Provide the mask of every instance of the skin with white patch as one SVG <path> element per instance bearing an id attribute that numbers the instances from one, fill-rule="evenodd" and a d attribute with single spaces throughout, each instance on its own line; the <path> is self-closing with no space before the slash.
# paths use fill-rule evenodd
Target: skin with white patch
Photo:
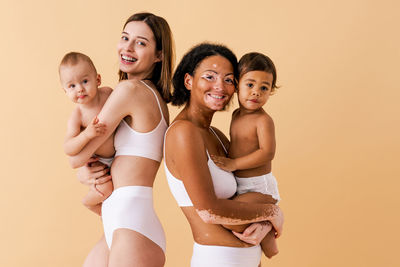
<path id="1" fill-rule="evenodd" d="M 175 119 L 175 123 L 169 130 L 166 136 L 165 147 L 165 162 L 172 175 L 182 181 L 194 206 L 190 207 L 181 207 L 190 224 L 195 241 L 200 244 L 239 247 L 252 246 L 235 237 L 230 231 L 219 224 L 239 224 L 269 220 L 271 220 L 280 235 L 283 219 L 282 213 L 276 205 L 240 202 L 227 199 L 218 199 L 215 195 L 213 185 L 207 163 L 208 160 L 206 150 L 211 154 L 224 156 L 224 150 L 217 138 L 209 129 L 213 115 L 217 110 L 222 110 L 229 101 L 235 90 L 233 83 L 233 71 L 232 66 L 228 60 L 220 56 L 211 56 L 201 61 L 195 71 L 193 76 L 186 74 L 185 79 L 185 87 L 191 91 L 190 101 Z M 230 146 L 227 138 L 219 131 L 215 129 L 218 135 L 222 139 L 226 146 Z"/>

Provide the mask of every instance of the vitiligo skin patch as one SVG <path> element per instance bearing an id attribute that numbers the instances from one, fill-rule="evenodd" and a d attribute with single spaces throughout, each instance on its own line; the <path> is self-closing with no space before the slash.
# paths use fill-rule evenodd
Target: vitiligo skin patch
<path id="1" fill-rule="evenodd" d="M 271 220 L 280 215 L 282 215 L 278 206 L 272 206 L 264 210 L 263 214 L 257 214 L 253 217 L 249 218 L 245 218 L 249 216 L 243 216 L 243 214 L 236 214 L 236 215 L 232 213 L 227 216 L 222 215 L 218 214 L 211 209 L 203 210 L 196 209 L 196 211 L 203 221 L 208 223 L 219 224 L 224 224 L 237 225 L 249 223 L 253 222 L 257 222 Z"/>

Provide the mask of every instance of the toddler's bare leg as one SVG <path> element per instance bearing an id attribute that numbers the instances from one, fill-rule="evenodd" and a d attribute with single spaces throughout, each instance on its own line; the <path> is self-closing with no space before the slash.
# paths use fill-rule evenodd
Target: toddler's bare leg
<path id="1" fill-rule="evenodd" d="M 265 237 L 262 241 L 260 245 L 261 245 L 263 251 L 266 256 L 266 257 L 271 258 L 276 255 L 277 255 L 279 251 L 277 245 L 275 237 L 275 232 L 273 228 Z"/>

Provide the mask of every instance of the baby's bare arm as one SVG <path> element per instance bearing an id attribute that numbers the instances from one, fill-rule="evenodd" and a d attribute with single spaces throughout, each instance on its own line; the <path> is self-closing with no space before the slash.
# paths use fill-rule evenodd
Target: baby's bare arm
<path id="1" fill-rule="evenodd" d="M 106 130 L 105 124 L 100 123 L 97 117 L 93 118 L 89 125 L 87 126 L 85 130 L 81 131 L 82 125 L 81 115 L 80 110 L 76 109 L 71 116 L 68 122 L 66 138 L 64 144 L 64 151 L 68 156 L 72 156 L 78 154 L 85 146 L 90 140 L 97 136 L 103 135 Z"/>

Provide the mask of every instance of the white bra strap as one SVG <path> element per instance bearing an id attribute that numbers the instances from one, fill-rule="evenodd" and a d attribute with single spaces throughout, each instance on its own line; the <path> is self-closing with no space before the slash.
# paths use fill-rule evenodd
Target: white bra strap
<path id="1" fill-rule="evenodd" d="M 162 108 L 161 110 L 161 105 L 157 96 L 157 95 L 151 87 L 142 80 L 140 80 L 146 87 L 150 89 L 150 90 L 154 95 L 156 99 L 158 105 L 162 118 L 164 118 Z"/>
<path id="2" fill-rule="evenodd" d="M 223 143 L 219 137 L 216 133 L 212 128 L 211 125 L 209 128 L 217 138 L 221 144 L 224 150 L 226 155 L 228 154 L 228 152 Z"/>
<path id="3" fill-rule="evenodd" d="M 165 161 L 165 150 L 166 136 L 169 129 L 178 121 L 180 120 L 178 120 L 173 122 L 172 122 L 166 130 L 164 134 L 164 140 L 163 147 L 163 151 L 164 163 Z"/>

